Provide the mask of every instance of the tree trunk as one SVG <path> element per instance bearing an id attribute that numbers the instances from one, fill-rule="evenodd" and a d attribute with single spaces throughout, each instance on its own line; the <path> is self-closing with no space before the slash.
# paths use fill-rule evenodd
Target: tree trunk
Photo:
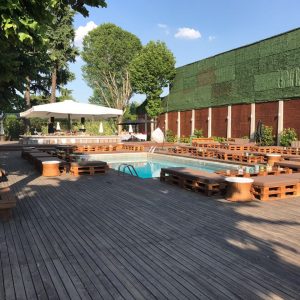
<path id="1" fill-rule="evenodd" d="M 28 75 L 26 78 L 26 89 L 24 95 L 24 99 L 26 104 L 26 108 L 29 109 L 31 107 L 30 90 L 30 85 L 31 81 Z M 23 120 L 25 127 L 25 131 L 28 132 L 30 131 L 30 121 L 29 119 L 25 119 Z"/>
<path id="2" fill-rule="evenodd" d="M 123 115 L 119 116 L 117 118 L 117 124 L 122 123 L 123 119 Z M 120 135 L 122 131 L 122 125 L 117 125 L 118 135 Z"/>
<path id="3" fill-rule="evenodd" d="M 31 107 L 30 94 L 30 84 L 31 82 L 29 77 L 27 75 L 26 80 L 26 88 L 24 96 L 24 99 L 26 104 L 26 108 L 29 109 Z"/>
<path id="4" fill-rule="evenodd" d="M 57 76 L 57 67 L 54 67 L 52 71 L 51 78 L 52 76 L 51 92 L 51 96 L 50 101 L 51 103 L 55 103 L 56 101 L 56 92 Z"/>

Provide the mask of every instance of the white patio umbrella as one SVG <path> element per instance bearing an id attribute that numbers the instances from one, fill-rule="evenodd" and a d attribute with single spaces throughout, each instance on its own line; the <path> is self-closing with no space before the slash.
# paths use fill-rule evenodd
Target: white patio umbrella
<path id="1" fill-rule="evenodd" d="M 104 123 L 100 122 L 99 127 L 99 133 L 103 133 L 104 132 L 103 128 L 103 124 Z"/>
<path id="2" fill-rule="evenodd" d="M 90 119 L 100 119 L 119 116 L 123 114 L 122 110 L 102 106 L 93 104 L 83 103 L 76 102 L 72 100 L 65 100 L 65 101 L 34 106 L 26 111 L 21 113 L 20 112 L 20 116 L 26 118 L 33 118 L 37 117 L 42 118 L 48 118 L 53 117 L 58 118 L 79 119 L 83 117 Z"/>
<path id="3" fill-rule="evenodd" d="M 128 131 L 129 133 L 133 133 L 133 129 L 131 123 L 129 126 L 129 130 Z"/>
<path id="4" fill-rule="evenodd" d="M 56 130 L 59 131 L 61 130 L 60 123 L 61 122 L 57 122 L 56 126 Z"/>

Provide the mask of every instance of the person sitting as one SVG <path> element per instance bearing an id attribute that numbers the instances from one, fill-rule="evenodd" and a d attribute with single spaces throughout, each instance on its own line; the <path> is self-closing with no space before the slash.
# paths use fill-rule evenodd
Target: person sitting
<path id="1" fill-rule="evenodd" d="M 50 122 L 48 125 L 48 134 L 54 134 L 55 131 L 53 122 Z"/>

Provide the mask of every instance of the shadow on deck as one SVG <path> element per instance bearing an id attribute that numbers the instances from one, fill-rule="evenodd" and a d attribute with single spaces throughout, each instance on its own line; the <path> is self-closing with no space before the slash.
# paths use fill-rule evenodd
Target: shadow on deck
<path id="1" fill-rule="evenodd" d="M 256 202 L 245 204 L 229 203 L 216 197 L 210 198 L 165 184 L 153 179 L 147 180 L 118 175 L 112 170 L 107 175 L 75 177 L 43 178 L 25 161 L 20 158 L 20 152 L 1 152 L 0 159 L 9 171 L 9 182 L 0 183 L 4 185 L 9 183 L 19 199 L 11 221 L 7 223 L 0 223 L 0 269 L 0 299 L 183 299 L 220 298 L 241 299 L 300 298 L 300 256 L 299 252 L 300 198 L 295 198 L 264 203 Z"/>

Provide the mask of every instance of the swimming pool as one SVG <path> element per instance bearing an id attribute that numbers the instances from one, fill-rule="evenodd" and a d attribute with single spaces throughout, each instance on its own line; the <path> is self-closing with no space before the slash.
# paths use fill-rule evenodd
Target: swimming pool
<path id="1" fill-rule="evenodd" d="M 112 169 L 118 170 L 119 166 L 124 163 L 133 165 L 136 170 L 139 177 L 142 178 L 150 178 L 159 177 L 161 168 L 174 167 L 185 167 L 210 172 L 212 173 L 218 170 L 225 169 L 235 169 L 239 166 L 236 165 L 206 161 L 197 159 L 193 159 L 181 157 L 177 157 L 159 154 L 151 153 L 127 153 L 125 154 L 92 154 L 88 156 L 88 160 L 92 161 L 95 160 L 99 160 L 106 161 Z M 124 169 L 125 173 L 129 174 L 129 169 Z"/>

